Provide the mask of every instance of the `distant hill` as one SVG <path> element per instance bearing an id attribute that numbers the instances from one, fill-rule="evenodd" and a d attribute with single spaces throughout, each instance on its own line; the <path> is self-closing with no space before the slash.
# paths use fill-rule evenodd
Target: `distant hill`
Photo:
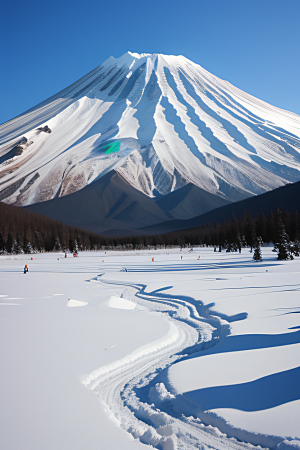
<path id="1" fill-rule="evenodd" d="M 291 213 L 298 211 L 300 213 L 300 182 L 296 182 L 276 189 L 272 191 L 253 197 L 217 208 L 209 212 L 187 220 L 177 220 L 169 221 L 150 227 L 146 227 L 139 230 L 140 234 L 150 235 L 154 235 L 171 232 L 172 231 L 188 229 L 209 223 L 217 221 L 221 223 L 225 220 L 229 221 L 233 219 L 233 214 L 238 218 L 243 217 L 245 208 L 252 217 L 263 213 L 267 216 L 279 209 L 283 211 L 287 210 Z"/>
<path id="2" fill-rule="evenodd" d="M 134 188 L 121 176 L 116 172 L 110 172 L 97 181 L 81 190 L 67 196 L 27 206 L 25 209 L 45 215 L 53 219 L 106 236 L 155 235 L 198 226 L 209 222 L 231 220 L 234 213 L 237 218 L 243 216 L 245 208 L 253 216 L 263 213 L 267 215 L 279 209 L 283 211 L 287 209 L 291 212 L 300 211 L 300 182 L 284 186 L 269 192 L 234 203 L 229 203 L 195 186 L 190 184 L 157 200 L 152 199 Z M 192 218 L 184 219 L 192 215 L 192 211 L 206 211 L 213 205 L 214 209 Z M 182 219 L 171 220 L 174 215 Z"/>
<path id="3" fill-rule="evenodd" d="M 295 183 L 263 195 L 230 205 L 219 208 L 190 220 L 172 221 L 150 227 L 143 227 L 136 230 L 130 229 L 131 234 L 114 235 L 115 230 L 111 229 L 111 235 L 103 236 L 75 227 L 71 226 L 21 207 L 17 207 L 0 203 L 0 253 L 29 253 L 36 251 L 68 250 L 72 251 L 105 248 L 130 249 L 171 245 L 173 246 L 206 245 L 220 246 L 228 251 L 236 251 L 242 247 L 247 246 L 253 247 L 255 240 L 255 235 L 261 237 L 264 242 L 278 242 L 281 231 L 284 227 L 293 244 L 293 251 L 296 257 L 300 251 L 296 247 L 300 234 L 299 203 L 300 183 Z M 115 204 L 115 213 L 130 218 L 129 210 L 134 210 L 141 215 L 141 223 L 145 218 L 141 211 L 141 204 L 134 200 L 123 191 L 121 195 L 121 201 Z M 86 211 L 76 209 L 76 194 L 70 211 L 66 207 L 65 214 L 76 220 L 77 216 L 82 216 L 89 220 L 88 214 L 93 203 L 93 197 L 87 196 Z M 106 213 L 104 202 L 101 209 L 101 215 Z M 147 214 L 148 205 L 144 204 L 143 214 Z M 175 201 L 170 207 L 178 206 L 180 202 Z M 161 211 L 160 207 L 150 204 L 157 211 Z M 169 224 L 173 224 L 173 230 L 169 231 Z"/>
<path id="4" fill-rule="evenodd" d="M 154 234 L 156 224 L 177 218 L 183 219 L 194 216 L 229 203 L 228 201 L 203 190 L 195 185 L 189 184 L 178 190 L 156 200 L 149 197 L 133 187 L 117 172 L 111 171 L 90 185 L 72 194 L 47 201 L 34 204 L 24 207 L 27 209 L 61 221 L 67 224 L 109 236 L 139 235 L 144 232 L 139 230 L 152 225 Z"/>

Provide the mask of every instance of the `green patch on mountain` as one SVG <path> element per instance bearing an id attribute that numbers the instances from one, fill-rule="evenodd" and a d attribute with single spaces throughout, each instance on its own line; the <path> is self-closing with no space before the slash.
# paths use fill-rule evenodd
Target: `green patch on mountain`
<path id="1" fill-rule="evenodd" d="M 100 152 L 102 152 L 106 154 L 117 153 L 120 149 L 120 141 L 116 140 L 117 141 L 109 142 L 105 142 L 101 144 L 98 148 Z"/>

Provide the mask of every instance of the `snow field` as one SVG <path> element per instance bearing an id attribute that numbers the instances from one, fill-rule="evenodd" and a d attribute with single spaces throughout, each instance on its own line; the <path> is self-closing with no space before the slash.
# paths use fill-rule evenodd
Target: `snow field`
<path id="1" fill-rule="evenodd" d="M 58 255 L 33 255 L 28 274 L 21 274 L 26 257 L 0 257 L 1 354 L 1 404 L 6 405 L 2 416 L 0 448 L 10 449 L 59 448 L 143 448 L 147 445 L 162 449 L 251 449 L 253 445 L 282 449 L 300 448 L 299 423 L 300 402 L 298 369 L 299 363 L 299 259 L 279 263 L 270 248 L 263 248 L 264 262 L 254 263 L 248 250 L 244 249 L 242 254 L 214 253 L 213 249 L 171 250 L 120 252 L 92 252 L 79 254 L 79 258 L 56 259 Z M 69 302 L 84 302 L 84 307 L 66 307 Z M 18 299 L 19 307 L 7 307 Z"/>
<path id="2" fill-rule="evenodd" d="M 109 300 L 107 305 L 112 308 L 123 309 L 134 309 L 136 305 L 132 301 L 124 299 L 125 298 L 115 296 L 111 296 Z"/>

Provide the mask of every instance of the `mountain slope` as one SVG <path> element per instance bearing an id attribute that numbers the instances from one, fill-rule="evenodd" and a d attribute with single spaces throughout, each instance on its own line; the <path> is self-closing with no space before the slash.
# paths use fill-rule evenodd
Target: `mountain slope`
<path id="1" fill-rule="evenodd" d="M 203 213 L 228 202 L 235 202 L 300 180 L 300 119 L 297 115 L 274 107 L 247 94 L 213 75 L 184 57 L 155 54 L 139 54 L 129 52 L 117 59 L 111 57 L 101 65 L 61 92 L 0 127 L 0 200 L 13 205 L 26 206 L 63 198 L 68 203 L 70 195 L 85 190 L 79 201 L 86 201 L 86 192 L 98 191 L 98 182 L 109 173 L 121 175 L 115 180 L 125 180 L 133 189 L 155 201 L 160 213 L 153 212 L 155 220 L 165 220 L 160 214 L 164 211 L 167 220 L 180 217 L 187 211 L 187 218 Z M 193 192 L 202 193 L 200 207 L 193 202 Z M 131 205 L 130 217 L 139 220 L 139 211 Z M 167 204 L 175 193 L 176 203 L 172 211 Z M 96 213 L 89 222 L 100 221 Z M 77 204 L 78 211 L 86 206 Z M 113 201 L 107 209 L 114 207 Z M 188 205 L 186 191 L 190 200 Z"/>
<path id="2" fill-rule="evenodd" d="M 45 215 L 56 220 L 101 234 L 113 236 L 139 234 L 137 229 L 177 218 L 184 219 L 188 217 L 193 217 L 195 211 L 201 212 L 229 203 L 223 199 L 206 192 L 195 186 L 189 185 L 156 201 L 135 189 L 117 172 L 111 171 L 90 185 L 70 195 L 27 206 L 26 209 Z"/>

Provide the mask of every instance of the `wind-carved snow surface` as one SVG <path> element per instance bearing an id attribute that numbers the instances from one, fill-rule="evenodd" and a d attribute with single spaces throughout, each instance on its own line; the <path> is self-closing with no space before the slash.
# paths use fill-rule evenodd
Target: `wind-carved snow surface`
<path id="1" fill-rule="evenodd" d="M 129 298 L 134 299 L 138 306 L 166 316 L 170 322 L 169 332 L 162 338 L 137 350 L 121 359 L 95 370 L 83 380 L 83 384 L 96 393 L 115 422 L 141 442 L 163 450 L 186 450 L 198 448 L 205 449 L 239 449 L 264 448 L 293 448 L 291 442 L 283 442 L 282 438 L 271 437 L 257 433 L 250 433 L 227 425 L 226 432 L 221 432 L 217 426 L 206 425 L 199 419 L 195 418 L 196 404 L 179 399 L 170 391 L 174 390 L 169 380 L 167 369 L 186 355 L 212 348 L 230 333 L 230 324 L 225 320 L 216 316 L 206 307 L 190 297 L 170 295 L 159 291 L 148 294 L 146 285 L 130 285 L 107 280 L 102 274 L 90 281 L 127 287 L 118 302 Z M 295 441 L 296 449 L 300 442 Z M 242 313 L 237 319 L 243 319 Z"/>
<path id="2" fill-rule="evenodd" d="M 134 187 L 149 196 L 165 195 L 190 183 L 227 200 L 233 201 L 261 193 L 300 179 L 300 118 L 296 114 L 279 109 L 249 95 L 211 74 L 201 67 L 182 56 L 171 56 L 156 54 L 139 54 L 129 52 L 117 59 L 111 57 L 100 66 L 61 92 L 0 127 L 0 201 L 23 206 L 71 194 L 92 183 L 110 171 L 116 170 Z"/>
<path id="3" fill-rule="evenodd" d="M 156 250 L 154 263 L 150 251 L 83 252 L 76 258 L 65 258 L 63 254 L 51 254 L 19 255 L 17 259 L 0 254 L 1 358 L 1 396 L 0 447 L 6 450 L 41 448 L 46 450 L 91 449 L 107 448 L 127 450 L 153 447 L 159 449 L 221 449 L 264 448 L 284 450 L 300 449 L 299 422 L 300 413 L 299 360 L 300 337 L 299 324 L 299 257 L 292 261 L 278 261 L 271 248 L 263 247 L 263 262 L 255 263 L 246 248 L 239 254 L 218 253 L 211 248 Z M 23 268 L 25 260 L 29 265 L 29 272 L 24 277 Z"/>

